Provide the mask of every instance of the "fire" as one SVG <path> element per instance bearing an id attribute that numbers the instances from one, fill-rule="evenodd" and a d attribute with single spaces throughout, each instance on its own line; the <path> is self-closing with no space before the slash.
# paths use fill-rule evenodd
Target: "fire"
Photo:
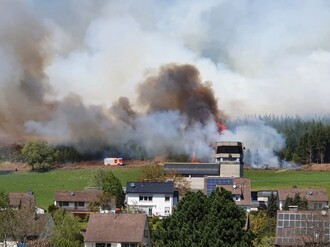
<path id="1" fill-rule="evenodd" d="M 198 163 L 198 160 L 196 158 L 195 152 L 192 152 L 191 158 L 191 162 L 194 163 Z"/>
<path id="2" fill-rule="evenodd" d="M 226 125 L 222 124 L 218 122 L 216 123 L 218 128 L 218 132 L 220 133 L 225 130 L 227 130 L 227 129 Z"/>

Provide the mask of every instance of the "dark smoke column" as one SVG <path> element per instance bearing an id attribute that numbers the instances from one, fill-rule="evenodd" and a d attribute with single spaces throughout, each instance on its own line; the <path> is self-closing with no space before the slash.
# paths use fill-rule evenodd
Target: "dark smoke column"
<path id="1" fill-rule="evenodd" d="M 139 94 L 138 101 L 140 103 L 148 108 L 148 113 L 161 111 L 176 110 L 188 117 L 190 123 L 200 122 L 203 124 L 212 119 L 218 122 L 223 122 L 224 116 L 218 109 L 217 101 L 214 95 L 212 88 L 201 81 L 200 75 L 198 70 L 195 66 L 187 64 L 183 65 L 169 64 L 161 67 L 157 75 L 148 77 L 144 82 L 140 84 L 138 90 Z"/>

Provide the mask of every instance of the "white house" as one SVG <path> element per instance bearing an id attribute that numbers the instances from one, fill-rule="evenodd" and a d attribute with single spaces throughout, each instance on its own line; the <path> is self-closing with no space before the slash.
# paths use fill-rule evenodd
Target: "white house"
<path id="1" fill-rule="evenodd" d="M 173 182 L 128 182 L 126 188 L 126 201 L 128 210 L 135 211 L 142 211 L 151 217 L 153 215 L 161 217 L 171 215 L 173 211 L 173 205 L 176 205 L 177 201 L 177 196 L 174 196 L 174 186 Z"/>

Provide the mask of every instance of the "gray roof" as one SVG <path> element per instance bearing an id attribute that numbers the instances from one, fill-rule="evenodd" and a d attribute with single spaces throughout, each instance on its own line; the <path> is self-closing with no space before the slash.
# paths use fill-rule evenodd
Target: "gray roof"
<path id="1" fill-rule="evenodd" d="M 176 172 L 177 174 L 184 175 L 195 175 L 206 176 L 210 176 L 214 175 L 219 176 L 220 172 L 220 164 L 214 163 L 164 163 L 164 173 L 166 174 L 172 172 Z"/>
<path id="2" fill-rule="evenodd" d="M 127 182 L 126 189 L 126 193 L 173 193 L 174 189 L 174 185 L 173 182 Z"/>

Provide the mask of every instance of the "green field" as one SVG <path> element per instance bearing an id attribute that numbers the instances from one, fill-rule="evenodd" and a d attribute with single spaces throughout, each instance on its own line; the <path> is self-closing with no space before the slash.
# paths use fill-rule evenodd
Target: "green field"
<path id="1" fill-rule="evenodd" d="M 244 176 L 250 178 L 253 191 L 254 190 L 267 189 L 288 188 L 297 187 L 306 188 L 310 188 L 321 187 L 327 189 L 329 195 L 330 193 L 330 171 L 308 171 L 282 170 L 278 171 L 274 170 L 244 170 Z"/>
<path id="2" fill-rule="evenodd" d="M 33 191 L 36 196 L 37 204 L 41 207 L 47 209 L 49 205 L 53 203 L 53 198 L 55 190 L 82 190 L 87 186 L 95 171 L 95 169 L 77 169 L 73 170 L 54 170 L 46 173 L 24 172 L 0 173 L 0 188 L 4 188 L 8 192 L 22 192 Z M 330 195 L 330 171 L 296 171 L 290 170 L 286 171 L 264 170 L 245 170 L 245 177 L 251 178 L 252 190 L 267 189 L 288 188 L 296 186 L 305 188 L 316 187 L 325 187 Z M 112 168 L 113 173 L 120 178 L 124 186 L 127 181 L 136 181 L 141 173 L 141 168 Z"/>
<path id="3" fill-rule="evenodd" d="M 43 173 L 31 172 L 24 172 L 0 173 L 0 188 L 4 188 L 8 192 L 22 192 L 33 191 L 35 194 L 38 206 L 47 209 L 49 205 L 53 203 L 54 193 L 57 190 L 81 190 L 88 186 L 91 179 L 96 170 L 97 169 L 76 169 L 74 170 L 55 170 Z M 141 169 L 137 168 L 113 168 L 111 169 L 114 173 L 122 182 L 123 186 L 126 186 L 126 181 L 136 181 L 140 174 Z"/>

